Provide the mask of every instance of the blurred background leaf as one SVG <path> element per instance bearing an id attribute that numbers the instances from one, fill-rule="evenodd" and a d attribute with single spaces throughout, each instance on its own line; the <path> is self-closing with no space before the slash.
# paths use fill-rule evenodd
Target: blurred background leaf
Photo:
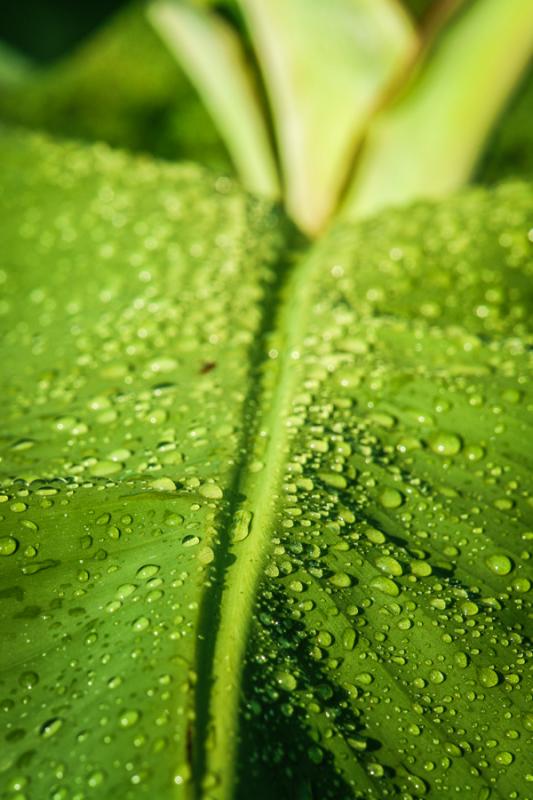
<path id="1" fill-rule="evenodd" d="M 55 0 L 9 0 L 2 3 L 2 13 L 0 17 L 0 37 L 10 43 L 14 48 L 19 49 L 37 61 L 47 62 L 55 60 L 89 35 L 111 15 L 126 4 L 126 0 Z"/>
<path id="2" fill-rule="evenodd" d="M 122 0 L 6 0 L 0 15 L 0 116 L 3 120 L 49 131 L 55 134 L 88 140 L 103 140 L 113 145 L 136 151 L 145 151 L 171 160 L 188 159 L 198 161 L 220 172 L 233 172 L 225 146 L 190 82 L 145 19 L 143 3 Z M 510 176 L 533 177 L 533 127 L 530 122 L 533 99 L 533 73 L 530 69 L 494 132 L 476 174 L 477 181 L 493 183 Z M 422 20 L 435 0 L 404 0 L 416 20 Z M 221 6 L 214 0 L 195 0 L 199 4 Z"/>
<path id="3" fill-rule="evenodd" d="M 221 172 L 231 172 L 226 150 L 210 118 L 189 81 L 148 23 L 141 3 L 132 3 L 110 16 L 80 44 L 72 43 L 73 49 L 28 76 L 26 82 L 0 86 L 0 116 L 9 121 L 46 130 L 55 134 L 88 140 L 102 140 L 119 147 L 149 152 L 164 158 L 196 160 Z M 39 54 L 36 41 L 23 52 L 34 58 Z M 15 37 L 6 37 L 5 22 L 1 31 L 10 46 L 16 47 Z M 72 4 L 71 14 L 86 3 Z M 79 34 L 82 30 L 83 16 L 76 29 Z M 63 51 L 68 41 L 64 32 Z M 0 80 L 8 67 L 0 71 Z"/>

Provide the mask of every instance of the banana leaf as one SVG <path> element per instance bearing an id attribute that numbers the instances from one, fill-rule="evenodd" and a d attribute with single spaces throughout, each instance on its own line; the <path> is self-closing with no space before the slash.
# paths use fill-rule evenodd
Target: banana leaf
<path id="1" fill-rule="evenodd" d="M 279 210 L 200 168 L 129 156 L 100 145 L 85 147 L 4 130 L 0 151 L 3 418 L 0 509 L 1 692 L 4 742 L 0 756 L 1 784 L 6 798 L 273 798 L 383 798 L 528 797 L 531 784 L 531 446 L 531 397 L 527 385 L 531 299 L 531 186 L 516 181 L 492 190 L 472 189 L 440 203 L 422 203 L 357 224 L 340 222 L 313 248 L 298 238 Z"/>

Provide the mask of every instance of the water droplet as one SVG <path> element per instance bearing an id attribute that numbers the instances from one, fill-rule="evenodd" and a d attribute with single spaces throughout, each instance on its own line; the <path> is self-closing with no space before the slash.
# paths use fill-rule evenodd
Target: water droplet
<path id="1" fill-rule="evenodd" d="M 514 757 L 512 753 L 508 751 L 501 751 L 496 755 L 495 760 L 499 765 L 504 766 L 508 766 L 512 764 L 514 760 Z"/>
<path id="2" fill-rule="evenodd" d="M 352 579 L 347 573 L 343 572 L 337 572 L 332 575 L 329 579 L 330 583 L 339 588 L 349 588 L 352 584 Z"/>
<path id="3" fill-rule="evenodd" d="M 38 684 L 39 680 L 39 676 L 36 672 L 32 671 L 26 671 L 20 674 L 19 681 L 19 685 L 24 688 L 30 690 Z"/>
<path id="4" fill-rule="evenodd" d="M 123 584 L 118 587 L 115 593 L 115 597 L 120 600 L 122 600 L 134 593 L 137 587 L 133 584 Z"/>
<path id="5" fill-rule="evenodd" d="M 493 554 L 486 559 L 486 563 L 488 567 L 495 575 L 504 576 L 510 573 L 513 568 L 513 564 L 510 558 L 502 554 Z"/>
<path id="6" fill-rule="evenodd" d="M 87 779 L 88 786 L 91 788 L 95 788 L 101 785 L 105 778 L 105 773 L 100 770 L 96 770 L 89 775 Z"/>
<path id="7" fill-rule="evenodd" d="M 223 498 L 223 492 L 221 488 L 215 483 L 204 483 L 199 489 L 199 493 L 204 497 L 208 499 L 219 500 Z"/>
<path id="8" fill-rule="evenodd" d="M 152 480 L 149 485 L 151 489 L 161 492 L 173 492 L 177 489 L 174 481 L 167 477 L 163 477 L 156 479 Z"/>
<path id="9" fill-rule="evenodd" d="M 403 504 L 404 500 L 402 493 L 397 490 L 393 488 L 385 488 L 381 493 L 379 497 L 379 501 L 384 508 L 391 509 L 395 509 L 399 507 Z"/>
<path id="10" fill-rule="evenodd" d="M 333 488 L 338 489 L 344 489 L 347 487 L 347 483 L 346 478 L 342 475 L 335 472 L 322 471 L 318 473 L 318 477 L 327 485 Z"/>
<path id="11" fill-rule="evenodd" d="M 233 542 L 240 542 L 246 539 L 250 532 L 253 516 L 252 512 L 245 510 L 240 510 L 236 512 L 235 519 L 235 523 L 233 531 Z"/>
<path id="12" fill-rule="evenodd" d="M 123 465 L 121 462 L 112 460 L 101 460 L 90 466 L 89 470 L 90 474 L 96 477 L 106 477 L 117 473 L 123 469 Z"/>
<path id="13" fill-rule="evenodd" d="M 394 597 L 398 596 L 400 594 L 400 590 L 397 584 L 391 579 L 384 576 L 379 576 L 370 581 L 370 587 L 379 591 L 389 596 Z"/>
<path id="14" fill-rule="evenodd" d="M 292 673 L 285 671 L 277 671 L 275 674 L 275 679 L 277 686 L 285 691 L 290 692 L 296 689 L 297 685 L 297 681 L 295 677 Z"/>
<path id="15" fill-rule="evenodd" d="M 136 631 L 143 631 L 147 630 L 150 626 L 150 621 L 146 616 L 141 616 L 135 620 L 132 624 L 133 629 Z"/>
<path id="16" fill-rule="evenodd" d="M 124 728 L 128 728 L 134 726 L 138 721 L 140 717 L 140 713 L 135 710 L 126 710 L 121 713 L 119 720 L 119 725 Z"/>
<path id="17" fill-rule="evenodd" d="M 215 556 L 214 552 L 212 548 L 208 546 L 201 549 L 198 553 L 198 559 L 202 565 L 206 565 L 210 564 L 214 560 Z"/>
<path id="18" fill-rule="evenodd" d="M 342 642 L 344 649 L 351 651 L 354 647 L 357 639 L 357 635 L 355 630 L 351 628 L 348 628 L 344 630 L 342 637 Z"/>
<path id="19" fill-rule="evenodd" d="M 467 667 L 469 663 L 469 658 L 467 654 L 461 651 L 455 652 L 454 660 L 458 667 L 463 669 Z"/>
<path id="20" fill-rule="evenodd" d="M 529 579 L 525 578 L 517 578 L 512 582 L 511 586 L 514 591 L 520 593 L 528 593 L 531 587 L 531 583 Z"/>
<path id="21" fill-rule="evenodd" d="M 384 556 L 377 559 L 375 563 L 378 568 L 387 574 L 392 575 L 397 577 L 403 575 L 403 570 L 401 564 L 394 558 L 390 556 Z"/>
<path id="22" fill-rule="evenodd" d="M 164 524 L 170 527 L 178 527 L 182 525 L 184 521 L 184 517 L 182 515 L 175 512 L 166 512 L 164 520 Z"/>
<path id="23" fill-rule="evenodd" d="M 447 456 L 453 456 L 460 452 L 462 445 L 461 439 L 457 434 L 440 431 L 431 436 L 428 441 L 430 447 L 432 451 L 440 455 Z"/>
<path id="24" fill-rule="evenodd" d="M 462 613 L 466 616 L 476 616 L 479 612 L 479 608 L 475 602 L 469 601 L 465 601 L 461 606 Z"/>
<path id="25" fill-rule="evenodd" d="M 158 574 L 160 567 L 155 564 L 147 564 L 140 567 L 139 568 L 136 573 L 137 577 L 142 580 L 151 578 Z"/>
<path id="26" fill-rule="evenodd" d="M 4 536 L 0 538 L 0 556 L 9 556 L 13 554 L 17 551 L 19 545 L 18 540 L 11 536 Z"/>
<path id="27" fill-rule="evenodd" d="M 479 670 L 478 674 L 479 680 L 482 685 L 487 688 L 491 688 L 495 686 L 499 683 L 499 677 L 497 672 L 491 668 L 487 667 Z"/>
<path id="28" fill-rule="evenodd" d="M 63 720 L 59 717 L 55 717 L 48 720 L 42 725 L 40 729 L 40 733 L 43 738 L 50 738 L 56 734 L 61 728 L 63 724 Z"/>

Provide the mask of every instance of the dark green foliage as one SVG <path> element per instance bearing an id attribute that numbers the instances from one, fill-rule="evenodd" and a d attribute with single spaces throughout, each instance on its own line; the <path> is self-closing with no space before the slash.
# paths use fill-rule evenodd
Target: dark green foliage
<path id="1" fill-rule="evenodd" d="M 140 6 L 136 5 L 124 10 L 79 48 L 52 67 L 29 74 L 26 81 L 11 88 L 5 87 L 0 94 L 0 118 L 49 131 L 59 135 L 90 140 L 102 140 L 116 146 L 149 152 L 165 158 L 195 160 L 224 172 L 231 171 L 225 151 L 209 117 L 186 78 L 148 23 Z"/>

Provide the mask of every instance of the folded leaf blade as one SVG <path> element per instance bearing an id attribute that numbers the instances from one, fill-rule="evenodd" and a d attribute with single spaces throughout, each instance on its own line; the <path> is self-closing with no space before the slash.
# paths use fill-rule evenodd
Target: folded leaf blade
<path id="1" fill-rule="evenodd" d="M 495 0 L 477 0 L 466 7 L 442 33 L 413 79 L 395 103 L 378 115 L 372 124 L 344 204 L 346 218 L 355 219 L 371 215 L 390 205 L 401 205 L 418 199 L 443 197 L 464 185 L 470 178 L 492 129 L 533 54 L 533 7 L 528 0 L 514 0 L 504 5 Z"/>
<path id="2" fill-rule="evenodd" d="M 384 90 L 405 64 L 415 46 L 415 35 L 407 18 L 397 3 L 365 0 L 335 0 L 326 4 L 316 0 L 239 0 L 261 65 L 272 108 L 282 164 L 287 208 L 294 219 L 308 232 L 315 233 L 323 226 L 334 208 L 352 159 L 365 127 Z"/>
<path id="3" fill-rule="evenodd" d="M 148 7 L 149 18 L 167 45 L 175 54 L 197 88 L 212 116 L 227 146 L 244 186 L 251 191 L 273 198 L 279 195 L 277 171 L 268 132 L 250 70 L 237 35 L 228 25 L 211 13 L 180 3 L 159 0 Z"/>

